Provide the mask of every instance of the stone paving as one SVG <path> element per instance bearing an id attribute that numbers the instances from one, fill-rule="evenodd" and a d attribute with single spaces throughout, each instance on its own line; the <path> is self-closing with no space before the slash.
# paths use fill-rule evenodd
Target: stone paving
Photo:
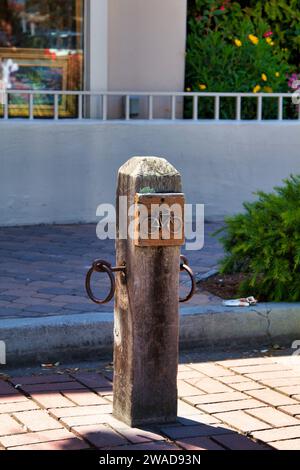
<path id="1" fill-rule="evenodd" d="M 225 450 L 258 450 L 263 449 L 300 450 L 300 356 L 258 357 L 245 357 L 241 354 L 239 358 L 209 361 L 197 360 L 180 364 L 178 375 L 178 418 L 176 423 L 132 429 L 112 416 L 112 367 L 101 363 L 95 370 L 71 368 L 39 375 L 7 376 L 0 383 L 0 445 L 1 449 L 32 450 L 48 449 L 53 450 L 86 449 L 121 450 Z"/>
<path id="2" fill-rule="evenodd" d="M 84 287 L 84 278 L 87 270 L 94 259 L 101 258 L 114 263 L 114 241 L 110 240 L 100 241 L 96 236 L 96 224 L 86 225 L 52 225 L 0 228 L 0 318 L 40 317 L 54 315 L 60 315 L 107 311 L 113 311 L 113 302 L 102 306 L 96 306 L 87 298 Z M 195 273 L 204 273 L 217 265 L 217 261 L 222 255 L 222 250 L 216 238 L 210 235 L 221 225 L 210 223 L 205 225 L 205 247 L 200 251 L 188 251 L 186 254 Z M 197 294 L 188 305 L 195 305 L 219 302 L 219 298 L 204 292 Z M 101 278 L 102 290 L 98 284 L 96 294 L 103 295 L 108 286 L 106 278 Z"/>

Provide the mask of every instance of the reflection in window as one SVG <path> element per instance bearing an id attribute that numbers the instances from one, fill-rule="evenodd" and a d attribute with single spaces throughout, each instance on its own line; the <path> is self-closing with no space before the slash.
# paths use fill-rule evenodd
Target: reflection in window
<path id="1" fill-rule="evenodd" d="M 0 0 L 0 84 L 2 88 L 22 90 L 34 89 L 41 90 L 81 90 L 83 77 L 83 0 Z M 52 117 L 54 98 L 50 95 L 39 94 L 34 96 L 34 115 L 41 117 Z M 9 96 L 9 115 L 13 117 L 28 115 L 28 93 Z M 77 98 L 70 96 L 60 96 L 59 101 L 59 117 L 73 117 L 76 112 Z"/>

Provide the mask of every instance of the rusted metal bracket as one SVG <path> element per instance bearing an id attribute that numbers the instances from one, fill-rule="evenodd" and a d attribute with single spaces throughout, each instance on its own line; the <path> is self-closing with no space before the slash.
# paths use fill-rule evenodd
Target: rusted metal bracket
<path id="1" fill-rule="evenodd" d="M 182 298 L 180 296 L 179 301 L 181 303 L 186 302 L 190 300 L 193 296 L 195 292 L 196 286 L 196 280 L 193 272 L 189 265 L 188 259 L 183 255 L 181 255 L 180 258 L 180 272 L 186 272 L 190 278 L 191 286 L 190 290 L 186 296 Z"/>
<path id="2" fill-rule="evenodd" d="M 112 267 L 111 263 L 104 260 L 95 260 L 86 275 L 85 283 L 86 291 L 88 296 L 94 303 L 99 304 L 104 304 L 109 302 L 113 298 L 115 291 L 115 277 L 113 273 L 120 272 L 126 280 L 126 262 L 122 266 Z M 110 289 L 108 295 L 104 299 L 100 299 L 94 296 L 91 286 L 91 279 L 94 272 L 102 273 L 106 273 L 108 275 L 110 282 Z M 190 290 L 186 296 L 182 298 L 180 296 L 179 301 L 180 303 L 189 301 L 195 293 L 196 285 L 195 277 L 187 259 L 184 255 L 180 255 L 180 272 L 186 272 L 190 278 L 191 286 Z"/>
<path id="3" fill-rule="evenodd" d="M 87 294 L 92 301 L 97 304 L 104 304 L 109 302 L 113 298 L 115 291 L 115 281 L 114 272 L 121 272 L 124 277 L 126 277 L 126 266 L 125 262 L 122 266 L 112 267 L 110 263 L 104 260 L 95 260 L 86 275 L 85 285 Z M 109 293 L 108 293 L 107 297 L 102 300 L 95 297 L 92 291 L 91 284 L 91 277 L 94 272 L 102 273 L 106 273 L 108 275 L 111 284 Z"/>

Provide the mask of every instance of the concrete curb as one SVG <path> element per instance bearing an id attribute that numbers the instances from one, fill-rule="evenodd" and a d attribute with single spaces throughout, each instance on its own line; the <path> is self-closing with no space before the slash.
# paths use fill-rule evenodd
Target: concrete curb
<path id="1" fill-rule="evenodd" d="M 0 340 L 5 341 L 7 353 L 7 365 L 38 364 L 47 362 L 66 361 L 70 362 L 75 359 L 100 359 L 104 356 L 111 356 L 113 340 L 113 312 L 101 313 L 91 313 L 39 318 L 9 319 L 0 321 Z M 187 349 L 199 348 L 214 349 L 221 347 L 229 347 L 267 345 L 277 342 L 283 345 L 290 345 L 293 340 L 300 339 L 300 303 L 268 303 L 246 308 L 231 308 L 217 305 L 180 308 L 180 349 Z"/>

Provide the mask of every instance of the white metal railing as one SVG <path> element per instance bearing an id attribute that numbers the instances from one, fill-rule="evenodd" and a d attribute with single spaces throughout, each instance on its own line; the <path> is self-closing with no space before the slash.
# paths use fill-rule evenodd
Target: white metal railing
<path id="1" fill-rule="evenodd" d="M 220 116 L 221 102 L 223 98 L 231 98 L 235 99 L 235 114 L 234 119 L 239 122 L 242 118 L 242 98 L 255 98 L 257 101 L 257 110 L 256 119 L 259 121 L 263 119 L 263 99 L 276 98 L 278 104 L 276 120 L 283 121 L 283 113 L 284 99 L 287 98 L 292 101 L 292 93 L 249 93 L 227 92 L 146 92 L 120 91 L 67 91 L 45 90 L 7 90 L 2 92 L 2 119 L 7 120 L 10 118 L 10 109 L 9 98 L 14 95 L 24 95 L 28 96 L 28 116 L 22 119 L 37 119 L 34 112 L 37 105 L 34 102 L 35 95 L 43 95 L 52 96 L 54 100 L 53 105 L 53 114 L 52 119 L 57 120 L 60 118 L 59 102 L 59 96 L 72 96 L 77 97 L 77 110 L 76 115 L 71 117 L 80 120 L 90 118 L 90 113 L 86 111 L 87 101 L 97 97 L 101 99 L 101 105 L 98 110 L 101 108 L 96 117 L 102 121 L 106 121 L 110 119 L 108 112 L 108 102 L 110 97 L 124 97 L 124 111 L 122 119 L 128 121 L 131 119 L 130 104 L 130 97 L 139 97 L 147 100 L 147 111 L 143 119 L 149 120 L 160 119 L 160 117 L 155 117 L 154 98 L 170 98 L 170 112 L 168 118 L 173 121 L 177 119 L 177 106 L 180 98 L 182 106 L 183 99 L 190 98 L 192 103 L 192 111 L 191 116 L 194 121 L 200 120 L 198 108 L 203 98 L 214 98 L 214 112 L 213 119 L 217 121 L 220 120 Z M 300 106 L 294 105 L 297 112 L 297 117 L 300 121 Z"/>

